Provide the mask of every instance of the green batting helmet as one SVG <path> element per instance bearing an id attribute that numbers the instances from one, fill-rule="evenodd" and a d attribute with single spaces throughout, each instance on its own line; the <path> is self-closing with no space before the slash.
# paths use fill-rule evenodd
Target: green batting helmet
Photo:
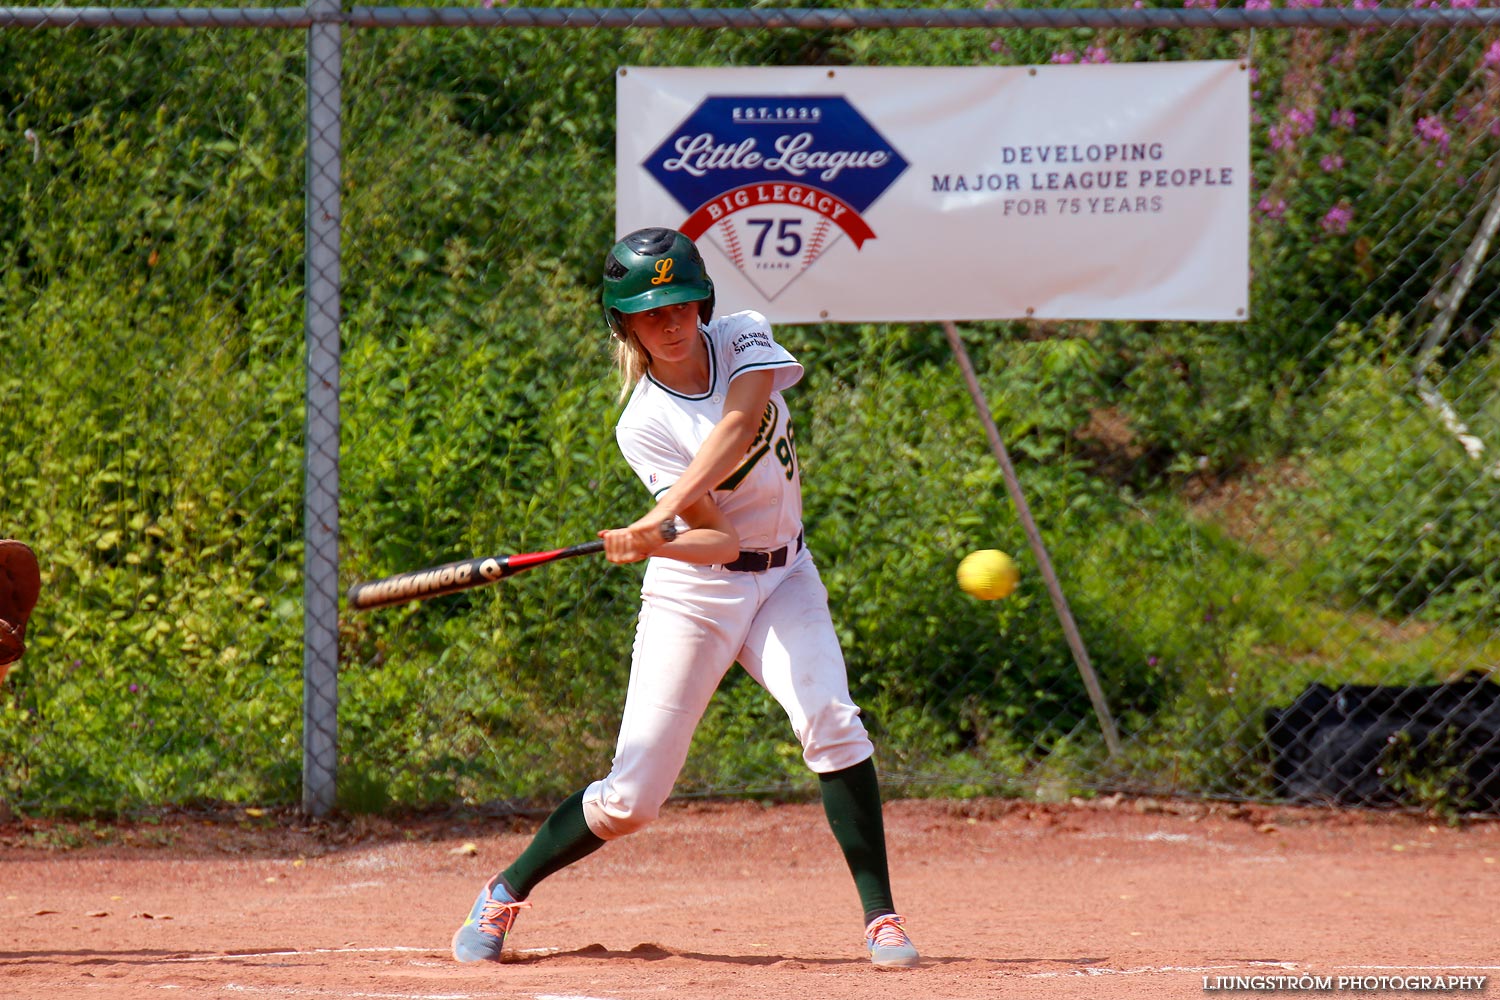
<path id="1" fill-rule="evenodd" d="M 699 314 L 702 322 L 707 323 L 713 315 L 714 288 L 701 255 L 693 241 L 681 232 L 665 228 L 646 228 L 632 232 L 615 244 L 606 258 L 601 299 L 607 323 L 614 337 L 623 337 L 620 314 L 637 313 L 664 306 L 696 301 L 700 303 Z"/>

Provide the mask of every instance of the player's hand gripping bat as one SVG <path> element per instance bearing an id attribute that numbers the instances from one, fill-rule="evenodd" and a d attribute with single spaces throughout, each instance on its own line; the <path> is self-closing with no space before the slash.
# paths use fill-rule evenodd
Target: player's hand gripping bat
<path id="1" fill-rule="evenodd" d="M 468 559 L 354 584 L 347 593 L 349 608 L 362 610 L 442 596 L 490 584 L 542 564 L 603 551 L 604 543 L 601 538 L 563 548 L 547 551 Z M 670 520 L 661 523 L 660 530 L 664 542 L 673 540 L 677 533 L 675 523 Z"/>

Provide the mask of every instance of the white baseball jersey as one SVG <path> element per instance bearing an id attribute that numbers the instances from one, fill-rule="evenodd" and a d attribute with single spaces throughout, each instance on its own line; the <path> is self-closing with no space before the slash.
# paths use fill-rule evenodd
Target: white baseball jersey
<path id="1" fill-rule="evenodd" d="M 700 395 L 686 395 L 656 382 L 648 373 L 637 385 L 616 427 L 616 437 L 624 457 L 653 495 L 658 497 L 678 480 L 722 416 L 729 383 L 743 371 L 774 369 L 773 389 L 760 425 L 742 463 L 712 491 L 716 502 L 739 534 L 742 548 L 752 550 L 776 549 L 797 538 L 802 523 L 800 475 L 788 411 L 780 391 L 798 383 L 804 370 L 799 362 L 773 339 L 769 322 L 760 313 L 745 311 L 718 318 L 701 331 L 709 351 L 709 388 Z"/>

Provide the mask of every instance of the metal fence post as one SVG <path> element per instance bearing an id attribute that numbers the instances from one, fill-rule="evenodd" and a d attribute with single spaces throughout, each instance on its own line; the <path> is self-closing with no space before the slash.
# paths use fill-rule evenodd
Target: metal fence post
<path id="1" fill-rule="evenodd" d="M 317 817 L 328 814 L 336 802 L 338 667 L 338 620 L 340 296 L 340 238 L 342 30 L 340 0 L 314 0 L 308 7 L 316 22 L 308 28 L 305 258 L 306 420 L 304 522 L 305 543 L 303 759 L 303 810 Z"/>

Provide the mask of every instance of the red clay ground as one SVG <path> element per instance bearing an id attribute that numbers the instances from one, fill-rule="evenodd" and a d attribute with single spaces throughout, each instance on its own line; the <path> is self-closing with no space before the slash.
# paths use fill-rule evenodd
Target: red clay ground
<path id="1" fill-rule="evenodd" d="M 446 945 L 483 879 L 509 862 L 529 836 L 523 822 L 306 825 L 245 816 L 92 832 L 22 821 L 0 826 L 0 998 L 381 998 L 385 1000 L 624 1000 L 641 997 L 783 1000 L 1015 997 L 1203 997 L 1205 976 L 1281 976 L 1500 975 L 1500 823 L 1452 827 L 1406 816 L 1128 801 L 1048 807 L 1008 801 L 889 803 L 887 821 L 897 898 L 925 960 L 916 971 L 876 972 L 863 957 L 855 892 L 817 805 L 699 804 L 670 807 L 660 822 L 542 883 L 513 935 L 510 962 L 466 967 L 450 961 Z M 67 851 L 55 846 L 81 834 L 92 844 Z"/>

